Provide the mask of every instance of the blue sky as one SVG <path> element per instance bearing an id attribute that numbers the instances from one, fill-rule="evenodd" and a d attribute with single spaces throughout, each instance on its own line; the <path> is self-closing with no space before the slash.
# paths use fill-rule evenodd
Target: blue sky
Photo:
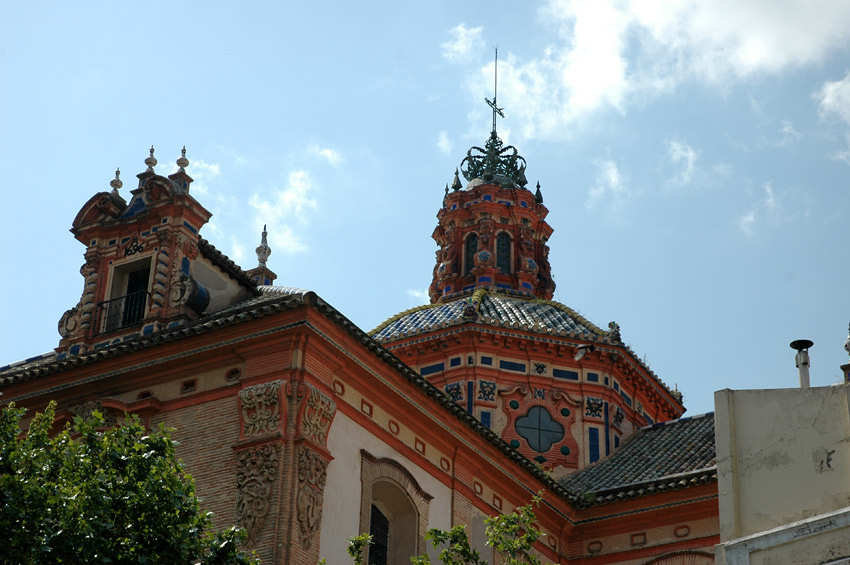
<path id="1" fill-rule="evenodd" d="M 791 339 L 812 338 L 812 383 L 825 386 L 839 381 L 850 314 L 848 243 L 850 213 L 850 2 L 834 1 L 705 0 L 498 2 L 350 2 L 14 3 L 3 0 L 0 22 L 0 169 L 3 179 L 0 230 L 3 263 L 0 365 L 47 351 L 58 345 L 57 321 L 82 293 L 83 248 L 67 230 L 80 207 L 96 192 L 108 190 L 115 168 L 121 167 L 125 197 L 153 144 L 161 174 L 172 173 L 181 147 L 186 145 L 194 196 L 215 215 L 201 234 L 245 268 L 253 267 L 262 224 L 268 224 L 272 253 L 269 263 L 281 284 L 312 289 L 367 331 L 391 315 L 423 302 L 434 264 L 433 231 L 444 188 L 469 147 L 485 143 L 491 120 L 483 98 L 492 95 L 493 45 L 499 45 L 500 135 L 527 159 L 530 183 L 540 182 L 553 228 L 550 256 L 559 299 L 603 328 L 613 319 L 621 325 L 623 337 L 665 382 L 682 390 L 690 414 L 712 410 L 714 389 L 797 386 Z"/>

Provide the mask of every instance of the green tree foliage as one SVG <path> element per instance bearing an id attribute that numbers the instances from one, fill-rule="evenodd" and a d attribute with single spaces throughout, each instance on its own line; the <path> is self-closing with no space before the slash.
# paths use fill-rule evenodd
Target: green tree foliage
<path id="1" fill-rule="evenodd" d="M 0 563 L 32 565 L 62 563 L 204 564 L 213 565 L 257 563 L 236 546 L 245 536 L 236 528 L 216 533 L 210 531 L 210 514 L 201 512 L 191 477 L 184 472 L 175 455 L 174 444 L 165 427 L 149 433 L 135 416 L 128 416 L 124 424 L 105 429 L 103 417 L 97 413 L 89 420 L 77 419 L 73 425 L 53 435 L 54 407 L 52 403 L 33 419 L 26 434 L 21 431 L 20 421 L 25 411 L 9 405 L 0 412 L 0 492 L 2 496 L 0 527 L 3 539 Z"/>
<path id="2" fill-rule="evenodd" d="M 364 551 L 368 546 L 372 545 L 373 541 L 372 535 L 365 533 L 358 536 L 355 536 L 346 540 L 348 542 L 347 551 L 348 553 L 354 560 L 355 565 L 362 565 Z"/>
<path id="3" fill-rule="evenodd" d="M 538 494 L 534 496 L 529 504 L 518 508 L 512 513 L 493 517 L 487 520 L 487 544 L 503 555 L 505 565 L 541 565 L 541 561 L 531 553 L 532 547 L 542 534 L 534 526 L 536 517 L 533 511 L 533 506 L 539 506 L 542 497 Z"/>
<path id="4" fill-rule="evenodd" d="M 471 547 L 464 525 L 458 525 L 447 531 L 434 528 L 427 531 L 426 539 L 430 541 L 435 549 L 441 549 L 439 557 L 443 565 L 487 565 L 486 561 L 481 557 L 478 551 Z M 430 565 L 430 560 L 427 554 L 411 558 L 412 565 Z"/>
<path id="5" fill-rule="evenodd" d="M 518 508 L 510 514 L 496 516 L 486 519 L 487 545 L 494 548 L 502 556 L 501 565 L 541 565 L 541 561 L 532 553 L 533 546 L 542 534 L 534 525 L 536 517 L 533 510 L 533 506 L 540 506 L 541 495 L 535 495 L 529 504 Z M 439 559 L 443 565 L 489 565 L 476 549 L 472 548 L 464 525 L 458 525 L 447 531 L 434 528 L 427 531 L 426 536 L 435 549 L 440 549 Z M 348 538 L 348 550 L 357 565 L 362 564 L 362 554 L 366 546 L 371 544 L 371 536 L 363 534 L 354 538 Z M 427 554 L 410 558 L 413 565 L 432 565 Z"/>

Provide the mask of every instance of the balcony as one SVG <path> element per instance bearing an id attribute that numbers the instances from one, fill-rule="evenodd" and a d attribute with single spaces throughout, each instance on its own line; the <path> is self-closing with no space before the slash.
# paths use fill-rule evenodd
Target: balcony
<path id="1" fill-rule="evenodd" d="M 96 315 L 98 320 L 96 335 L 108 333 L 117 331 L 140 324 L 143 320 L 150 293 L 146 291 L 138 291 L 110 300 L 97 303 Z"/>

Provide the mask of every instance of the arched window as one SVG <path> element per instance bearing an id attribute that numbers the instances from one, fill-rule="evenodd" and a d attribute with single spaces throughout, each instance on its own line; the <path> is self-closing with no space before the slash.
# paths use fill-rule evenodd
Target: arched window
<path id="1" fill-rule="evenodd" d="M 478 235 L 473 233 L 468 236 L 465 242 L 463 275 L 469 275 L 474 265 L 474 257 L 478 249 Z"/>
<path id="2" fill-rule="evenodd" d="M 373 546 L 367 550 L 367 564 L 372 565 L 408 565 L 411 557 L 423 553 L 427 550 L 424 537 L 427 529 L 429 503 L 432 497 L 423 491 L 411 474 L 398 463 L 390 459 L 375 457 L 361 449 L 361 483 L 362 487 L 360 532 L 368 531 L 373 537 Z"/>
<path id="3" fill-rule="evenodd" d="M 500 232 L 497 237 L 496 244 L 496 262 L 498 268 L 502 274 L 511 274 L 511 236 L 505 232 Z"/>
<path id="4" fill-rule="evenodd" d="M 388 559 L 389 537 L 389 520 L 379 507 L 372 503 L 371 507 L 370 526 L 369 533 L 372 537 L 372 544 L 369 548 L 369 554 L 368 565 L 385 565 Z"/>

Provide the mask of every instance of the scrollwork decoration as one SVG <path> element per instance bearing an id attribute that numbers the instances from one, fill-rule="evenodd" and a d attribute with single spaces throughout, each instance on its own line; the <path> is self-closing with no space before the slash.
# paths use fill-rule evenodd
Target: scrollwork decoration
<path id="1" fill-rule="evenodd" d="M 67 310 L 60 319 L 58 326 L 59 335 L 64 339 L 75 333 L 79 329 L 81 321 L 80 320 L 80 314 L 77 306 L 68 310 Z"/>
<path id="2" fill-rule="evenodd" d="M 263 445 L 242 452 L 238 455 L 237 466 L 237 522 L 240 527 L 244 528 L 248 535 L 248 543 L 252 544 L 255 540 L 270 509 L 271 488 L 277 471 L 277 451 L 273 445 Z"/>
<path id="3" fill-rule="evenodd" d="M 323 492 L 325 487 L 327 463 L 315 452 L 303 446 L 298 446 L 298 475 L 299 485 L 296 500 L 297 519 L 299 526 L 299 542 L 304 550 L 309 550 L 312 544 L 313 537 L 321 525 L 323 502 Z"/>
<path id="4" fill-rule="evenodd" d="M 250 436 L 258 435 L 262 433 L 269 434 L 278 428 L 280 420 L 280 412 L 279 393 L 282 382 L 278 380 L 245 388 L 238 393 L 241 404 L 243 423 L 243 436 Z"/>
<path id="5" fill-rule="evenodd" d="M 310 391 L 304 411 L 302 421 L 302 431 L 306 437 L 324 446 L 326 442 L 328 431 L 336 412 L 336 405 L 334 401 L 314 387 L 309 386 Z"/>
<path id="6" fill-rule="evenodd" d="M 110 427 L 115 425 L 117 420 L 115 414 L 110 411 L 104 409 L 102 402 L 98 400 L 83 403 L 70 408 L 71 412 L 85 421 L 90 421 L 92 418 L 94 413 L 97 412 L 102 416 L 105 426 Z"/>

